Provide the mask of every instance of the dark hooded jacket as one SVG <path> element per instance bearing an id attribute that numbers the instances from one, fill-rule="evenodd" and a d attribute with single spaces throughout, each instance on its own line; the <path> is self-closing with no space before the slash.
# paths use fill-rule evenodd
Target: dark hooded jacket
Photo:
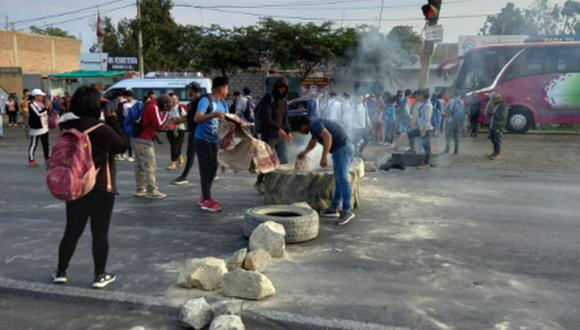
<path id="1" fill-rule="evenodd" d="M 281 77 L 274 85 L 273 90 L 265 95 L 259 103 L 257 111 L 260 117 L 260 132 L 264 140 L 278 137 L 279 130 L 282 129 L 289 134 L 290 130 L 288 116 L 287 96 L 288 90 L 288 81 L 285 77 Z M 281 95 L 277 89 L 283 86 L 286 87 L 286 92 Z"/>

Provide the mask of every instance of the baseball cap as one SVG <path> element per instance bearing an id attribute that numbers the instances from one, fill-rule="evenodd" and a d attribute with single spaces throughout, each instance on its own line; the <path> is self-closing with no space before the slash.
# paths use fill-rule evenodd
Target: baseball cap
<path id="1" fill-rule="evenodd" d="M 40 89 L 33 89 L 31 93 L 31 96 L 46 96 L 46 94 Z"/>

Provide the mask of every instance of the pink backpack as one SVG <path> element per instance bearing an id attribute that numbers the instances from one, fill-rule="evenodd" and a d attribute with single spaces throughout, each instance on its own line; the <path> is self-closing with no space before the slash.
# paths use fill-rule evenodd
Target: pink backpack
<path id="1" fill-rule="evenodd" d="M 47 176 L 47 184 L 50 191 L 57 199 L 64 201 L 75 201 L 85 196 L 94 188 L 98 171 L 93 161 L 91 143 L 88 134 L 104 124 L 101 123 L 81 132 L 75 129 L 68 129 L 60 133 L 56 144 L 52 151 Z M 107 190 L 112 191 L 111 185 L 109 165 L 107 160 L 106 164 L 107 178 Z"/>

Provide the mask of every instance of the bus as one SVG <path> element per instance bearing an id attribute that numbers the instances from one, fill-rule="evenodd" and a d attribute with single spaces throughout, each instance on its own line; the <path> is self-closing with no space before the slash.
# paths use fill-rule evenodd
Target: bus
<path id="1" fill-rule="evenodd" d="M 202 89 L 201 93 L 205 94 L 211 91 L 212 79 L 204 78 L 146 78 L 144 79 L 128 79 L 117 82 L 105 91 L 105 97 L 109 98 L 116 91 L 131 90 L 134 94 L 135 99 L 142 100 L 147 96 L 148 92 L 153 91 L 157 97 L 164 94 L 174 93 L 178 95 L 181 103 L 186 105 L 189 101 L 189 96 L 187 91 L 187 87 L 190 83 L 195 82 L 199 83 Z"/>
<path id="2" fill-rule="evenodd" d="M 456 79 L 451 90 L 462 94 L 467 104 L 481 99 L 484 108 L 491 93 L 499 93 L 510 107 L 507 130 L 514 133 L 524 133 L 539 124 L 580 124 L 580 42 L 556 42 L 552 43 L 530 43 L 493 45 L 474 48 L 468 51 L 464 57 Z M 482 123 L 488 120 L 483 113 Z"/>

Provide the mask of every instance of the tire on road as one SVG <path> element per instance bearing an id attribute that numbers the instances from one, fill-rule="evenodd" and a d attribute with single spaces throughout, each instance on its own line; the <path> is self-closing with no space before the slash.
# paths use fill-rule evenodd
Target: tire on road
<path id="1" fill-rule="evenodd" d="M 309 207 L 294 205 L 270 205 L 268 206 L 252 208 L 246 211 L 244 219 L 244 235 L 249 238 L 251 234 L 261 223 L 268 221 L 273 221 L 284 226 L 286 232 L 285 243 L 297 243 L 311 240 L 317 238 L 319 231 L 319 217 L 317 212 Z"/>
<path id="2" fill-rule="evenodd" d="M 529 109 L 520 106 L 516 106 L 511 109 L 509 113 L 508 118 L 506 129 L 511 133 L 522 134 L 527 132 L 533 125 L 533 117 L 532 113 Z"/>

